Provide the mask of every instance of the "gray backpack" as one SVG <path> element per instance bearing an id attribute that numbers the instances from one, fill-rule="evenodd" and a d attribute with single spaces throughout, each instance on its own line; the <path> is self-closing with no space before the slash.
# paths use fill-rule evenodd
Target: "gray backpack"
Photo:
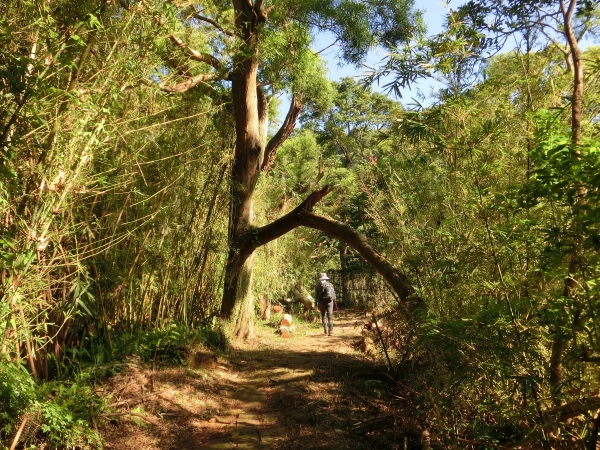
<path id="1" fill-rule="evenodd" d="M 334 291 L 333 285 L 329 282 L 325 281 L 320 283 L 320 291 L 321 289 L 319 302 L 328 304 L 332 302 L 335 296 Z"/>

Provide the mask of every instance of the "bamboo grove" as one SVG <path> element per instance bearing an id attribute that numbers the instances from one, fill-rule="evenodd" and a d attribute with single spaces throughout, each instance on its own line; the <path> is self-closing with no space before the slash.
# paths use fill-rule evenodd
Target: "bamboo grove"
<path id="1" fill-rule="evenodd" d="M 412 2 L 212 1 L 7 0 L 0 7 L 0 397 L 0 439 L 14 433 L 16 415 L 33 408 L 51 418 L 52 408 L 35 397 L 50 383 L 70 383 L 83 364 L 95 367 L 120 356 L 125 336 L 171 329 L 185 330 L 221 327 L 238 338 L 251 337 L 260 295 L 271 300 L 288 296 L 294 286 L 313 286 L 316 266 L 341 272 L 340 290 L 346 298 L 348 276 L 392 280 L 388 294 L 359 299 L 359 306 L 385 317 L 390 330 L 387 346 L 391 376 L 409 387 L 410 402 L 448 448 L 467 448 L 468 441 L 510 448 L 595 448 L 599 433 L 600 221 L 600 49 L 582 42 L 597 37 L 600 14 L 594 1 L 470 2 L 448 15 L 444 33 L 428 37 Z M 338 36 L 343 60 L 358 65 L 370 47 L 387 46 L 388 58 L 364 78 L 331 81 L 312 41 L 319 29 Z M 99 446 L 97 436 L 76 431 L 89 426 L 86 407 L 80 418 L 48 432 L 53 446 Z M 374 89 L 377 84 L 396 94 L 419 78 L 435 77 L 444 87 L 418 104 L 407 105 Z M 377 264 L 363 261 L 370 244 L 392 273 L 388 279 Z M 269 228 L 307 203 L 311 203 L 282 230 Z M 503 40 L 511 39 L 517 44 L 497 53 Z"/>

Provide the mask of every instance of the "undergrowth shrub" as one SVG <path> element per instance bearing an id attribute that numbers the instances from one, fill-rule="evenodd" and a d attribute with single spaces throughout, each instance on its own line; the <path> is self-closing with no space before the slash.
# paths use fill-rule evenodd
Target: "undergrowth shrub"
<path id="1" fill-rule="evenodd" d="M 35 401 L 36 395 L 35 384 L 30 374 L 20 365 L 0 362 L 0 437 L 3 440 L 12 434 L 17 426 L 19 425 L 15 423 L 22 411 Z"/>
<path id="2" fill-rule="evenodd" d="M 189 327 L 174 324 L 167 328 L 152 331 L 134 330 L 113 337 L 114 357 L 120 359 L 134 355 L 139 356 L 144 362 L 159 362 L 165 364 L 183 364 L 185 360 L 183 349 L 191 345 L 200 343 L 216 352 L 225 352 L 229 344 L 228 338 L 221 323 L 216 319 L 193 329 Z"/>
<path id="3" fill-rule="evenodd" d="M 105 406 L 104 401 L 95 394 L 92 386 L 85 380 L 43 382 L 37 385 L 22 364 L 0 362 L 0 448 L 8 448 L 12 443 L 16 432 L 26 415 L 30 426 L 25 427 L 19 442 L 35 443 L 43 440 L 50 444 L 50 448 L 74 448 L 89 449 L 101 447 L 101 441 L 97 432 L 90 427 L 92 416 L 100 413 Z"/>
<path id="4" fill-rule="evenodd" d="M 40 442 L 46 442 L 52 449 L 73 448 L 88 449 L 101 448 L 101 439 L 91 425 L 107 407 L 106 399 L 96 396 L 93 386 L 123 368 L 115 362 L 137 355 L 144 362 L 159 362 L 163 364 L 185 364 L 185 347 L 200 343 L 217 353 L 227 351 L 228 339 L 221 323 L 216 319 L 195 329 L 175 325 L 161 330 L 147 331 L 138 330 L 111 335 L 111 344 L 103 337 L 89 336 L 84 339 L 81 346 L 67 349 L 61 363 L 61 379 L 37 384 L 24 366 L 16 363 L 0 362 L 0 450 L 9 448 L 24 417 L 28 415 L 30 424 L 19 441 L 35 445 Z"/>

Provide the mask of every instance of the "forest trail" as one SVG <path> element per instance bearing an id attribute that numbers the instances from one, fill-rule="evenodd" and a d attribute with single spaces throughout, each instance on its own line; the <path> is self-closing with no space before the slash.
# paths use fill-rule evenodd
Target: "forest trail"
<path id="1" fill-rule="evenodd" d="M 125 402 L 128 409 L 101 430 L 105 440 L 105 448 L 121 450 L 130 449 L 351 449 L 403 448 L 407 434 L 401 433 L 399 420 L 390 406 L 396 399 L 384 394 L 383 381 L 377 380 L 375 362 L 355 349 L 365 317 L 354 311 L 338 311 L 335 316 L 334 335 L 326 336 L 317 324 L 297 323 L 291 339 L 282 339 L 272 327 L 261 326 L 256 328 L 257 339 L 234 347 L 213 369 L 165 368 L 158 370 L 133 366 L 125 373 L 112 378 L 109 388 L 113 393 L 113 401 Z"/>

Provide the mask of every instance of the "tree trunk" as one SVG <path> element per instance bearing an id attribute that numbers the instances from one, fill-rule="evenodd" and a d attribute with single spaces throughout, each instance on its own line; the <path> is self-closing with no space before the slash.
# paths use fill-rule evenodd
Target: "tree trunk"
<path id="1" fill-rule="evenodd" d="M 270 318 L 271 309 L 267 294 L 264 293 L 260 295 L 260 307 L 261 319 L 264 320 L 269 320 Z"/>
<path id="2" fill-rule="evenodd" d="M 305 293 L 303 288 L 299 285 L 295 285 L 292 289 L 292 294 L 295 300 L 303 304 L 304 309 L 303 314 L 303 318 L 306 319 L 309 311 L 313 309 L 314 299 L 309 295 Z"/>
<path id="3" fill-rule="evenodd" d="M 346 305 L 350 304 L 349 292 L 348 283 L 348 264 L 347 260 L 348 252 L 348 246 L 344 243 L 340 241 L 338 246 L 339 250 L 341 273 L 340 272 L 341 280 L 341 296 L 342 300 Z"/>
<path id="4" fill-rule="evenodd" d="M 567 8 L 561 0 L 561 5 L 564 22 L 564 31 L 570 50 L 572 59 L 573 75 L 573 90 L 571 110 L 571 122 L 572 142 L 575 147 L 579 146 L 581 142 L 581 113 L 584 83 L 584 75 L 582 59 L 582 53 L 573 29 L 571 19 L 576 7 L 577 0 L 571 0 Z"/>
<path id="5" fill-rule="evenodd" d="M 297 98 L 293 98 L 287 115 L 280 129 L 267 144 L 266 139 L 268 120 L 268 102 L 261 87 L 257 85 L 258 63 L 258 39 L 257 30 L 266 20 L 266 14 L 262 7 L 263 1 L 249 2 L 233 0 L 236 30 L 245 43 L 245 48 L 234 62 L 234 70 L 232 82 L 232 97 L 234 112 L 236 139 L 233 163 L 231 167 L 231 201 L 229 231 L 229 249 L 225 273 L 225 280 L 221 311 L 221 318 L 232 319 L 236 306 L 242 304 L 242 314 L 236 314 L 235 335 L 242 336 L 251 334 L 253 311 L 251 286 L 252 272 L 252 251 L 244 253 L 244 258 L 239 258 L 239 254 L 248 248 L 248 239 L 254 239 L 251 235 L 252 200 L 257 181 L 261 171 L 268 171 L 278 149 L 294 128 L 296 120 L 301 110 L 301 106 Z"/>
<path id="6" fill-rule="evenodd" d="M 252 273 L 254 255 L 252 254 L 245 262 L 241 269 L 238 279 L 238 287 L 237 296 L 238 300 L 234 309 L 235 314 L 233 321 L 235 325 L 233 333 L 234 338 L 245 340 L 254 336 L 254 301 L 251 288 L 252 284 Z"/>
<path id="7" fill-rule="evenodd" d="M 243 243 L 247 230 L 251 224 L 253 194 L 263 161 L 264 151 L 264 139 L 260 119 L 265 119 L 264 111 L 259 111 L 259 97 L 257 93 L 258 53 L 257 39 L 254 28 L 257 24 L 252 4 L 238 0 L 234 0 L 233 4 L 236 17 L 236 28 L 246 44 L 246 51 L 242 52 L 243 56 L 235 61 L 232 85 L 232 97 L 234 112 L 236 139 L 233 162 L 231 168 L 231 207 L 229 227 L 229 249 L 225 274 L 225 283 L 220 317 L 231 320 L 238 298 L 238 291 L 244 295 L 239 295 L 240 303 L 245 303 L 251 299 L 250 285 L 252 268 L 252 257 L 240 262 L 236 256 Z M 243 313 L 237 320 L 252 320 Z"/>

